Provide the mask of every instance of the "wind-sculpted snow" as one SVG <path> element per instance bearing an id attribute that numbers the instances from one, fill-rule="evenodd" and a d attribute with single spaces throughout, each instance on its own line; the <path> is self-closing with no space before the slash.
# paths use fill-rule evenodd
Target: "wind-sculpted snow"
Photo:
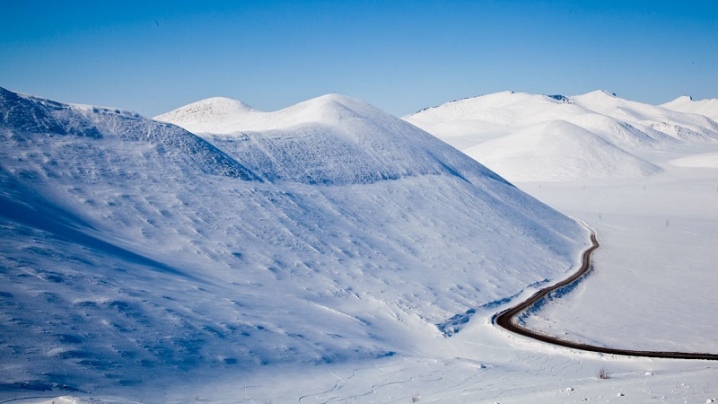
<path id="1" fill-rule="evenodd" d="M 571 270 L 575 257 L 586 243 L 586 232 L 574 221 L 535 200 L 478 163 L 427 134 L 362 102 L 338 96 L 321 97 L 273 114 L 273 121 L 239 133 L 205 136 L 213 145 L 178 127 L 107 108 L 66 105 L 3 91 L 0 107 L 2 146 L 0 153 L 0 347 L 0 396 L 13 398 L 43 390 L 121 391 L 124 397 L 138 397 L 144 385 L 197 383 L 219 374 L 240 375 L 287 364 L 302 366 L 369 360 L 431 347 L 436 338 L 445 338 L 435 324 L 446 324 L 452 317 L 517 294 L 535 282 L 559 277 Z"/>
<path id="2" fill-rule="evenodd" d="M 707 117 L 626 100 L 604 91 L 596 91 L 573 97 L 535 95 L 522 93 L 504 92 L 451 102 L 407 116 L 405 120 L 416 125 L 466 152 L 474 158 L 503 175 L 510 181 L 572 181 L 580 178 L 639 177 L 656 174 L 655 166 L 636 154 L 674 150 L 678 147 L 718 143 L 718 124 Z M 603 140 L 596 155 L 589 153 L 576 153 L 577 149 L 587 150 L 595 146 L 597 137 Z M 574 125 L 569 131 L 565 125 L 554 125 L 557 121 Z M 540 134 L 540 139 L 530 139 L 532 133 Z M 532 144 L 536 149 L 527 151 L 526 144 Z M 527 153 L 523 159 L 518 150 Z M 555 128 L 557 133 L 548 133 Z"/>

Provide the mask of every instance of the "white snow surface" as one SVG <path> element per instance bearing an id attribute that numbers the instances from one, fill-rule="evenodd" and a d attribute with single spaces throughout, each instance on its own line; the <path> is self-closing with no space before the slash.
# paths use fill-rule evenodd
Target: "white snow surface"
<path id="1" fill-rule="evenodd" d="M 278 111 L 266 112 L 253 109 L 240 101 L 217 97 L 202 100 L 179 108 L 153 118 L 156 120 L 171 123 L 184 128 L 194 133 L 227 134 L 244 131 L 264 131 L 292 127 L 304 124 L 318 124 L 333 125 L 348 128 L 348 121 L 368 115 L 373 117 L 382 116 L 382 120 L 386 121 L 384 112 L 360 100 L 336 94 L 328 94 L 302 102 Z"/>
<path id="2" fill-rule="evenodd" d="M 647 176 L 660 171 L 659 167 L 626 152 L 595 134 L 572 123 L 560 119 L 541 123 L 489 142 L 485 142 L 465 150 L 465 153 L 489 166 L 501 167 L 501 174 L 515 181 L 533 181 L 539 172 L 548 181 L 564 181 L 588 178 L 633 177 Z"/>
<path id="3" fill-rule="evenodd" d="M 714 152 L 712 153 L 708 153 L 679 158 L 674 160 L 670 161 L 670 164 L 681 167 L 708 168 L 718 168 L 718 153 Z"/>
<path id="4" fill-rule="evenodd" d="M 636 155 L 645 150 L 667 150 L 687 144 L 718 144 L 718 123 L 704 116 L 626 100 L 604 91 L 595 91 L 583 95 L 567 97 L 556 95 L 552 96 L 510 92 L 503 92 L 451 102 L 407 116 L 405 120 L 420 127 L 468 154 L 511 181 L 553 182 L 579 178 L 594 179 L 613 177 L 645 177 L 661 171 L 653 164 Z M 597 155 L 576 150 L 590 150 L 595 148 Z M 607 142 L 597 147 L 597 137 Z M 573 129 L 568 129 L 566 123 L 574 125 Z M 570 161 L 564 161 L 567 156 L 573 156 Z M 544 164 L 553 159 L 554 164 Z"/>
<path id="5" fill-rule="evenodd" d="M 224 133 L 233 126 L 235 122 L 244 119 L 252 118 L 263 115 L 263 113 L 240 101 L 222 97 L 214 97 L 193 103 L 161 115 L 154 118 L 159 121 L 172 122 L 192 132 L 203 132 Z"/>
<path id="6" fill-rule="evenodd" d="M 202 125 L 196 124 L 204 114 L 196 112 L 195 105 L 216 106 L 216 99 L 201 101 L 157 117 L 181 126 L 188 122 L 193 124 L 185 126 L 228 153 L 236 156 L 256 174 L 269 181 L 282 180 L 312 184 L 343 184 L 364 183 L 426 175 L 449 175 L 467 179 L 466 175 L 481 175 L 496 177 L 494 173 L 472 163 L 463 156 L 420 130 L 362 101 L 335 94 L 330 94 L 306 101 L 276 112 L 253 112 L 249 114 L 236 114 L 223 120 L 221 125 Z"/>
<path id="7" fill-rule="evenodd" d="M 294 118 L 267 128 L 254 124 L 199 138 L 176 127 L 152 122 L 126 112 L 92 107 L 82 109 L 1 91 L 0 130 L 3 140 L 0 179 L 1 276 L 0 289 L 0 401 L 29 403 L 423 402 L 462 403 L 609 402 L 654 403 L 717 402 L 718 368 L 715 362 L 618 357 L 555 347 L 504 332 L 492 324 L 492 316 L 549 282 L 574 269 L 587 234 L 573 222 L 531 199 L 481 166 L 426 135 L 357 100 L 332 95 L 306 102 L 321 111 L 342 111 L 324 103 L 330 99 L 355 112 L 350 120 L 328 113 Z M 588 110 L 564 97 L 518 95 L 536 105 L 532 124 L 510 123 L 522 108 L 509 102 L 492 110 L 502 136 L 525 135 L 538 154 L 551 154 L 551 138 L 567 145 L 563 156 L 596 149 L 598 165 L 623 151 L 662 170 L 626 177 L 608 163 L 609 177 L 519 182 L 520 188 L 596 229 L 601 246 L 594 256 L 594 270 L 567 293 L 556 295 L 523 321 L 545 333 L 604 346 L 717 353 L 715 321 L 718 249 L 718 170 L 714 165 L 718 144 L 702 136 L 679 137 L 648 127 L 635 118 L 636 112 L 654 116 L 655 108 L 622 103 L 604 92 L 590 96 L 607 111 L 626 108 L 634 118 L 622 120 L 597 112 L 566 114 L 562 110 Z M 337 140 L 385 175 L 347 174 L 336 166 L 347 164 Z M 664 115 L 665 128 L 683 127 L 683 115 Z M 390 144 L 410 146 L 417 163 Z M 571 168 L 550 167 L 554 175 Z M 596 377 L 603 368 L 610 378 Z"/>
<path id="8" fill-rule="evenodd" d="M 681 96 L 672 101 L 662 104 L 661 107 L 678 111 L 703 115 L 718 122 L 718 99 L 714 98 L 698 100 L 694 100 L 689 96 Z"/>
<path id="9" fill-rule="evenodd" d="M 330 369 L 430 352 L 438 341 L 448 341 L 499 303 L 572 271 L 579 253 L 588 243 L 586 230 L 575 221 L 538 202 L 481 165 L 432 136 L 361 101 L 334 95 L 317 98 L 275 113 L 284 119 L 281 127 L 201 138 L 176 126 L 105 108 L 66 105 L 0 89 L 0 182 L 1 280 L 0 285 L 0 398 L 58 396 L 68 392 L 136 400 L 186 402 L 191 390 L 221 377 L 248 381 L 251 375 L 284 372 L 288 369 Z M 166 397 L 176 389 L 188 395 Z"/>

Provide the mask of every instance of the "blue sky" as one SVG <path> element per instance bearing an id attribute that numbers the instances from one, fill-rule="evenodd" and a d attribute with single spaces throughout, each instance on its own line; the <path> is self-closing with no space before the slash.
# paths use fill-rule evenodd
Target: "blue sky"
<path id="1" fill-rule="evenodd" d="M 631 0 L 571 1 L 402 1 L 181 1 L 28 1 L 0 0 L 0 87 L 65 102 L 93 104 L 129 109 L 150 117 L 203 98 L 221 96 L 239 99 L 261 110 L 274 110 L 326 93 L 339 93 L 363 99 L 397 116 L 455 99 L 506 90 L 553 94 L 575 95 L 598 89 L 614 92 L 624 98 L 657 104 L 687 93 L 695 98 L 718 98 L 718 1 L 635 1 Z"/>

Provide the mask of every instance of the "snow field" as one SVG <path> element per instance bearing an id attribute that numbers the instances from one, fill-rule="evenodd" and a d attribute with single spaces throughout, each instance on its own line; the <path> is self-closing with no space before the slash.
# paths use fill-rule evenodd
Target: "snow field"
<path id="1" fill-rule="evenodd" d="M 161 396 L 185 385 L 189 390 L 225 375 L 239 380 L 266 369 L 311 368 L 398 357 L 428 349 L 444 337 L 437 324 L 446 324 L 452 317 L 519 293 L 531 284 L 560 276 L 571 269 L 574 254 L 586 243 L 584 230 L 574 221 L 531 198 L 489 170 L 431 136 L 362 102 L 338 96 L 323 97 L 280 112 L 290 125 L 249 135 L 200 138 L 178 127 L 107 109 L 69 106 L 3 91 L 2 137 L 2 232 L 3 341 L 0 395 L 15 398 L 71 393 L 121 397 L 132 400 Z"/>
<path id="2" fill-rule="evenodd" d="M 550 185 L 526 185 L 526 189 L 569 214 L 587 221 L 597 228 L 603 246 L 595 254 L 596 270 L 575 292 L 549 305 L 540 316 L 536 316 L 529 324 L 533 327 L 569 334 L 571 338 L 610 346 L 651 350 L 677 350 L 699 352 L 717 352 L 718 346 L 712 336 L 716 331 L 714 322 L 707 321 L 718 306 L 713 289 L 715 277 L 711 270 L 718 257 L 715 247 L 718 241 L 718 177 L 713 169 L 672 168 L 666 163 L 667 172 L 641 182 L 624 182 L 576 184 Z"/>
<path id="3" fill-rule="evenodd" d="M 128 402 L 501 402 L 715 402 L 717 370 L 713 362 L 626 358 L 572 351 L 509 334 L 491 325 L 492 315 L 574 269 L 588 236 L 577 224 L 522 193 L 490 171 L 365 104 L 342 96 L 326 96 L 274 113 L 259 112 L 225 100 L 209 100 L 208 118 L 225 108 L 224 132 L 196 138 L 171 126 L 160 126 L 123 112 L 64 106 L 35 98 L 33 118 L 4 123 L 0 200 L 2 211 L 2 358 L 0 397 L 21 402 Z M 665 114 L 665 133 L 635 120 L 655 117 L 655 110 L 597 93 L 575 105 L 560 97 L 532 96 L 534 122 L 579 133 L 594 146 L 579 143 L 567 155 L 608 143 L 661 170 L 618 178 L 628 165 L 620 162 L 608 178 L 549 179 L 519 183 L 520 188 L 597 229 L 602 246 L 595 255 L 596 270 L 568 295 L 549 304 L 527 321 L 541 330 L 599 344 L 666 349 L 677 347 L 714 351 L 715 278 L 718 178 L 710 163 L 717 149 L 696 124 L 682 131 L 682 115 Z M 517 104 L 509 108 L 512 93 L 502 93 L 508 106 L 489 124 L 504 128 L 519 111 L 532 111 Z M 562 110 L 583 111 L 592 102 L 610 115 L 591 112 L 566 117 Z M 631 119 L 610 118 L 623 109 Z M 608 160 L 621 154 L 608 145 Z M 607 369 L 609 379 L 598 379 L 600 369 Z M 67 134 L 47 139 L 48 130 Z"/>

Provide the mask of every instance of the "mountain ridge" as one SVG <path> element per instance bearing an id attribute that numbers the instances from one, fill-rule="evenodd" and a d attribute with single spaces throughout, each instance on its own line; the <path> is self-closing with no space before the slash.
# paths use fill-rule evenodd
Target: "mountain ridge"
<path id="1" fill-rule="evenodd" d="M 511 181 L 561 181 L 580 177 L 579 173 L 589 174 L 589 178 L 604 178 L 617 175 L 624 177 L 652 175 L 657 172 L 654 165 L 637 156 L 649 152 L 718 142 L 718 123 L 705 116 L 676 111 L 660 106 L 654 106 L 626 100 L 606 91 L 598 90 L 583 95 L 553 98 L 549 96 L 510 92 L 501 92 L 449 103 L 404 117 L 408 121 L 471 155 L 477 161 L 484 162 Z M 601 165 L 588 153 L 583 161 L 576 161 L 571 173 L 562 173 L 554 163 L 565 162 L 575 150 L 564 150 L 558 160 L 546 159 L 544 168 L 535 169 L 521 164 L 532 159 L 531 151 L 525 149 L 524 144 L 528 139 L 514 134 L 533 130 L 537 134 L 542 132 L 547 122 L 566 121 L 603 139 L 616 148 L 603 148 L 604 156 L 615 163 L 622 161 L 625 167 Z M 511 162 L 500 158 L 510 156 L 497 147 L 492 147 L 491 143 L 510 149 L 525 150 L 525 158 L 510 157 Z M 541 153 L 552 144 L 546 143 L 533 152 Z M 577 139 L 589 140 L 592 136 L 585 136 L 576 131 Z M 523 141 L 511 146 L 505 138 Z M 544 132 L 542 142 L 549 142 Z"/>
<path id="2" fill-rule="evenodd" d="M 203 138 L 229 152 L 239 160 L 247 162 L 251 170 L 272 181 L 283 180 L 325 185 L 370 182 L 420 175 L 452 175 L 467 180 L 478 174 L 504 181 L 488 170 L 481 169 L 429 134 L 360 100 L 336 94 L 326 94 L 277 111 L 249 116 L 245 114 L 230 116 L 219 126 L 212 124 L 205 125 L 187 124 L 187 122 L 197 122 L 192 111 L 183 107 L 160 117 L 171 123 L 195 128 Z M 275 153 L 282 153 L 281 165 L 276 162 Z M 290 149 L 293 153 L 285 154 L 280 151 Z"/>
<path id="3" fill-rule="evenodd" d="M 695 100 L 690 96 L 681 96 L 660 106 L 662 107 L 681 112 L 693 113 L 703 115 L 713 120 L 718 122 L 718 98 L 711 98 L 699 100 Z"/>

